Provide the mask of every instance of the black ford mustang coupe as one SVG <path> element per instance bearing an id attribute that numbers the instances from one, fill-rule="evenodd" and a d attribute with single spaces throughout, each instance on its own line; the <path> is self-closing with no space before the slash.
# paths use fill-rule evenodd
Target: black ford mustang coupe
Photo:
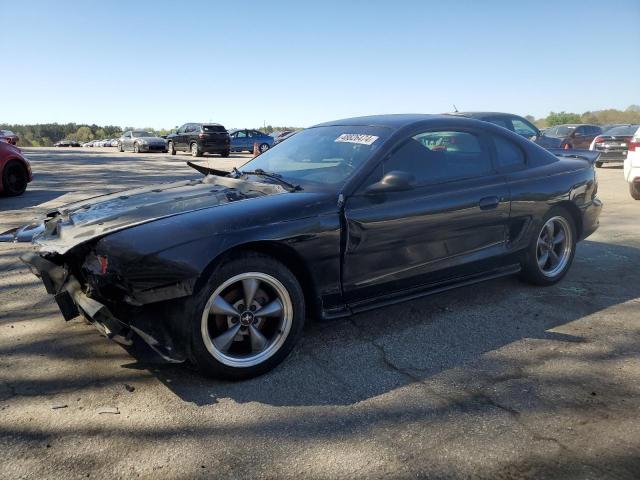
<path id="1" fill-rule="evenodd" d="M 56 300 L 66 320 L 82 315 L 109 337 L 126 345 L 140 337 L 168 360 L 194 362 L 205 374 L 241 379 L 269 371 L 286 357 L 301 335 L 305 318 L 335 318 L 500 276 L 518 274 L 535 285 L 554 285 L 569 271 L 577 242 L 594 232 L 603 203 L 598 199 L 594 164 L 598 153 L 558 152 L 559 157 L 512 132 L 489 123 L 463 117 L 422 115 L 388 115 L 341 120 L 310 127 L 229 173 L 192 164 L 204 177 L 102 196 L 52 210 L 42 222 L 4 233 L 3 241 L 33 241 L 36 251 L 22 257 Z"/>

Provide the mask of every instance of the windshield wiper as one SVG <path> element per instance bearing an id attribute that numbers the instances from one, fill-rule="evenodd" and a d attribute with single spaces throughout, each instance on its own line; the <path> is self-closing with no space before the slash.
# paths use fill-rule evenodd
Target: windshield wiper
<path id="1" fill-rule="evenodd" d="M 256 169 L 252 171 L 238 171 L 237 169 L 233 169 L 243 175 L 254 175 L 261 176 L 275 180 L 275 181 L 293 191 L 303 190 L 300 185 L 296 185 L 283 179 L 278 174 L 267 172 L 261 169 Z"/>

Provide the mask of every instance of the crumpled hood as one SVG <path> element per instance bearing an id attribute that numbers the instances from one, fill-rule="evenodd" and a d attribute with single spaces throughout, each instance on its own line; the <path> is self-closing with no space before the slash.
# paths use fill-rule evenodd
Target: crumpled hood
<path id="1" fill-rule="evenodd" d="M 210 175 L 201 179 L 180 181 L 113 193 L 66 205 L 48 212 L 43 221 L 8 231 L 0 235 L 0 241 L 9 242 L 31 242 L 40 247 L 40 252 L 52 252 L 63 254 L 80 244 L 103 235 L 155 220 L 241 200 L 269 195 L 287 193 L 285 189 L 277 185 Z"/>

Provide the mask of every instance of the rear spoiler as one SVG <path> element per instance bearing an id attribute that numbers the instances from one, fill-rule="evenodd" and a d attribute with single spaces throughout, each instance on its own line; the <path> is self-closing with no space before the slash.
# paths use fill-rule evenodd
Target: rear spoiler
<path id="1" fill-rule="evenodd" d="M 573 149 L 547 148 L 547 150 L 555 155 L 555 156 L 563 158 L 574 158 L 586 160 L 593 164 L 597 161 L 600 155 L 600 152 L 591 150 Z"/>

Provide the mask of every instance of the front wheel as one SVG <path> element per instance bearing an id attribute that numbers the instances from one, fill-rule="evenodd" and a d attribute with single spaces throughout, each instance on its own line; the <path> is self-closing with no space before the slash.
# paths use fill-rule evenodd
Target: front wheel
<path id="1" fill-rule="evenodd" d="M 221 156 L 224 158 L 228 158 L 230 155 L 230 151 L 228 150 L 221 152 Z"/>
<path id="2" fill-rule="evenodd" d="M 640 200 L 640 183 L 630 183 L 629 186 L 629 191 L 632 198 L 636 200 Z"/>
<path id="3" fill-rule="evenodd" d="M 123 145 L 120 141 L 117 146 L 118 146 L 118 151 L 120 152 L 124 152 Z"/>
<path id="4" fill-rule="evenodd" d="M 139 150 L 139 146 L 137 142 L 135 143 L 134 144 L 133 150 L 136 154 L 140 153 Z"/>
<path id="5" fill-rule="evenodd" d="M 193 307 L 188 309 L 192 317 L 191 353 L 193 362 L 206 375 L 238 380 L 253 377 L 269 371 L 285 359 L 301 336 L 305 317 L 304 297 L 300 284 L 290 270 L 273 258 L 256 253 L 249 253 L 228 261 L 218 267 L 206 285 L 193 299 Z"/>
<path id="6" fill-rule="evenodd" d="M 269 144 L 265 143 L 263 143 L 259 145 L 259 152 L 262 153 L 266 152 L 270 147 Z"/>
<path id="7" fill-rule="evenodd" d="M 169 154 L 172 155 L 176 155 L 176 152 L 174 144 L 171 140 L 170 142 L 169 140 L 167 149 Z"/>
<path id="8" fill-rule="evenodd" d="M 523 261 L 521 276 L 526 281 L 533 284 L 546 286 L 554 284 L 561 280 L 567 272 L 573 261 L 577 239 L 575 223 L 570 213 L 561 207 L 555 207 L 544 217 L 542 227 L 531 243 Z"/>

